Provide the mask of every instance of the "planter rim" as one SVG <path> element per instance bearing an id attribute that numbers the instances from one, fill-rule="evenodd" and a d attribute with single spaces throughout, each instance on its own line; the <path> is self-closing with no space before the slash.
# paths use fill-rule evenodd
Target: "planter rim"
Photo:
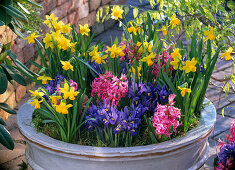
<path id="1" fill-rule="evenodd" d="M 200 123 L 197 127 L 187 132 L 185 136 L 184 136 L 160 143 L 156 144 L 147 145 L 131 147 L 97 147 L 84 145 L 72 144 L 63 142 L 52 138 L 42 133 L 38 133 L 34 127 L 32 121 L 32 117 L 34 109 L 28 102 L 22 106 L 19 110 L 17 114 L 17 121 L 19 129 L 23 137 L 28 141 L 32 143 L 37 147 L 48 149 L 55 152 L 77 156 L 82 156 L 88 158 L 99 158 L 103 159 L 108 158 L 133 158 L 147 156 L 160 155 L 169 154 L 185 147 L 189 146 L 193 143 L 201 141 L 209 136 L 213 130 L 216 119 L 216 110 L 213 104 L 207 99 L 205 99 L 204 103 L 210 103 L 201 110 L 201 114 Z"/>

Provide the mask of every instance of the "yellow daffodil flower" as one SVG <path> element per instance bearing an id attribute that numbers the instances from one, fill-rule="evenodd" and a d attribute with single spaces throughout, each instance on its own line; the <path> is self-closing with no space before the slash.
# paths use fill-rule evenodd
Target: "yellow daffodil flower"
<path id="1" fill-rule="evenodd" d="M 145 41 L 144 41 L 142 45 L 139 49 L 138 51 L 139 53 L 143 53 L 143 47 L 146 48 L 147 48 L 147 50 L 150 54 L 152 51 L 153 44 L 152 46 L 152 44 Z M 137 47 L 139 45 L 140 47 L 141 43 L 137 42 L 137 43 Z"/>
<path id="2" fill-rule="evenodd" d="M 171 55 L 173 58 L 177 58 L 176 57 L 181 60 L 182 60 L 182 57 L 180 53 L 179 52 L 179 48 L 175 48 L 174 50 L 173 48 L 173 53 L 171 53 Z"/>
<path id="3" fill-rule="evenodd" d="M 63 66 L 62 67 L 63 69 L 67 71 L 67 70 L 72 69 L 70 70 L 74 71 L 73 67 L 69 61 L 60 61 Z"/>
<path id="4" fill-rule="evenodd" d="M 197 64 L 197 60 L 196 62 L 195 58 L 192 58 L 191 62 L 190 60 L 189 60 L 185 62 L 185 66 L 183 66 L 183 70 L 185 70 L 185 73 L 194 72 L 196 72 L 196 66 L 195 65 Z"/>
<path id="5" fill-rule="evenodd" d="M 108 56 L 107 55 L 101 56 L 100 57 L 101 52 L 97 52 L 97 55 L 94 55 L 91 60 L 92 63 L 94 61 L 98 64 L 104 63 L 105 64 L 106 63 L 105 60 Z"/>
<path id="6" fill-rule="evenodd" d="M 43 40 L 44 44 L 45 42 L 45 47 L 46 49 L 50 47 L 52 50 L 54 46 L 53 45 L 52 39 L 51 35 L 47 33 L 44 39 Z"/>
<path id="7" fill-rule="evenodd" d="M 153 65 L 153 61 L 152 61 L 156 56 L 157 55 L 152 52 L 151 54 L 146 57 L 145 56 L 142 60 L 141 58 L 141 61 L 146 62 L 147 62 L 148 66 L 152 66 Z"/>
<path id="8" fill-rule="evenodd" d="M 62 26 L 61 33 L 69 33 L 69 31 L 73 28 L 70 27 L 70 23 L 66 25 L 64 25 Z"/>
<path id="9" fill-rule="evenodd" d="M 75 95 L 76 97 L 79 92 L 78 91 L 76 92 L 74 91 L 74 87 L 71 87 L 69 91 L 69 87 L 68 83 L 65 83 L 64 86 L 64 88 L 60 88 L 60 92 L 64 94 L 63 98 L 65 99 L 69 98 L 70 100 L 74 100 L 75 99 Z"/>
<path id="10" fill-rule="evenodd" d="M 32 102 L 28 102 L 32 105 L 30 106 L 35 106 L 35 110 L 36 109 L 40 108 L 40 103 L 42 103 L 43 99 L 39 101 L 37 100 L 39 99 L 33 99 L 33 101 Z"/>
<path id="11" fill-rule="evenodd" d="M 227 51 L 220 56 L 220 59 L 223 59 L 225 56 L 225 60 L 231 60 L 232 58 L 230 54 L 232 53 L 233 49 L 231 46 Z"/>
<path id="12" fill-rule="evenodd" d="M 163 34 L 163 36 L 167 35 L 167 29 L 164 25 L 161 29 L 161 30 Z"/>
<path id="13" fill-rule="evenodd" d="M 214 29 L 212 26 L 211 29 L 208 31 L 209 30 L 205 31 L 204 30 L 204 35 L 207 36 L 205 39 L 206 42 L 208 39 L 213 40 L 215 40 Z"/>
<path id="14" fill-rule="evenodd" d="M 117 47 L 116 44 L 113 44 L 111 48 L 109 47 L 107 47 L 106 53 L 110 52 L 110 57 L 113 58 L 121 56 L 125 56 L 125 53 L 122 51 L 124 50 L 126 46 L 124 45 L 121 47 Z"/>
<path id="15" fill-rule="evenodd" d="M 70 40 L 66 38 L 62 35 L 59 37 L 58 37 L 57 41 L 58 43 L 58 47 L 59 49 L 68 50 L 70 49 Z"/>
<path id="16" fill-rule="evenodd" d="M 68 92 L 69 88 L 69 87 L 68 83 L 64 83 L 64 87 L 63 88 L 59 88 L 59 92 L 64 93 Z"/>
<path id="17" fill-rule="evenodd" d="M 181 93 L 182 97 L 184 97 L 186 93 L 186 92 L 191 93 L 191 89 L 182 87 L 182 89 L 179 85 L 178 88 L 180 91 L 181 89 Z"/>
<path id="18" fill-rule="evenodd" d="M 48 25 L 50 29 L 52 27 L 51 22 L 56 22 L 58 19 L 58 17 L 55 17 L 53 12 L 50 16 L 46 15 L 46 21 L 45 19 L 44 24 Z M 50 22 L 50 20 L 51 20 L 51 21 Z"/>
<path id="19" fill-rule="evenodd" d="M 178 25 L 180 25 L 180 20 L 177 18 L 175 13 L 174 13 L 170 22 L 170 24 L 172 27 L 172 29 Z"/>
<path id="20" fill-rule="evenodd" d="M 138 27 L 137 28 L 133 26 L 132 22 L 130 22 L 131 26 L 131 27 L 128 28 L 128 32 L 131 33 L 133 32 L 135 36 L 137 32 L 138 31 L 141 29 Z"/>
<path id="21" fill-rule="evenodd" d="M 52 104 L 56 105 L 57 101 L 63 98 L 60 96 L 50 96 L 51 101 L 52 99 Z"/>
<path id="22" fill-rule="evenodd" d="M 118 20 L 119 18 L 122 19 L 122 15 L 124 11 L 125 10 L 122 10 L 119 6 L 115 6 L 110 10 L 112 10 L 111 17 L 112 15 L 112 19 Z"/>
<path id="23" fill-rule="evenodd" d="M 131 78 L 132 76 L 132 72 L 134 76 L 136 74 L 136 70 L 132 65 L 131 69 L 129 69 L 130 74 L 131 72 Z M 141 68 L 140 66 L 137 66 L 138 79 L 140 79 L 141 73 L 140 74 Z"/>
<path id="24" fill-rule="evenodd" d="M 98 46 L 94 46 L 93 51 L 89 52 L 89 55 L 92 56 L 93 56 L 97 55 L 98 50 Z"/>
<path id="25" fill-rule="evenodd" d="M 142 43 L 138 41 L 137 40 L 136 46 L 138 47 L 142 45 Z"/>
<path id="26" fill-rule="evenodd" d="M 31 43 L 35 43 L 35 38 L 39 37 L 39 35 L 35 35 L 35 32 L 33 33 L 29 36 L 23 39 L 28 40 L 29 45 Z"/>
<path id="27" fill-rule="evenodd" d="M 47 84 L 48 79 L 49 80 L 53 80 L 52 79 L 51 77 L 48 77 L 44 75 L 42 76 L 37 77 L 37 80 L 42 80 L 42 84 Z"/>
<path id="28" fill-rule="evenodd" d="M 177 70 L 179 68 L 180 64 L 180 62 L 181 60 L 176 57 L 175 57 L 173 61 L 170 62 L 171 66 L 172 65 L 174 70 Z"/>
<path id="29" fill-rule="evenodd" d="M 68 114 L 68 108 L 72 107 L 74 105 L 70 104 L 66 105 L 66 103 L 62 101 L 61 101 L 59 105 L 55 105 L 56 109 L 56 112 L 64 114 Z"/>
<path id="30" fill-rule="evenodd" d="M 77 43 L 77 42 L 73 43 L 70 43 L 71 52 L 74 53 L 75 51 L 75 47 Z"/>
<path id="31" fill-rule="evenodd" d="M 29 90 L 30 93 L 33 93 L 30 95 L 37 98 L 38 97 L 42 98 L 41 97 L 45 94 L 43 92 L 39 92 L 38 90 L 33 91 Z"/>
<path id="32" fill-rule="evenodd" d="M 56 32 L 59 31 L 61 31 L 64 24 L 62 21 L 57 22 L 59 23 L 55 22 L 53 22 L 53 26 Z"/>
<path id="33" fill-rule="evenodd" d="M 87 37 L 89 35 L 87 34 L 91 31 L 90 30 L 88 26 L 88 24 L 85 24 L 83 27 L 80 23 L 79 25 L 79 29 L 81 34 L 84 35 L 84 33 Z"/>

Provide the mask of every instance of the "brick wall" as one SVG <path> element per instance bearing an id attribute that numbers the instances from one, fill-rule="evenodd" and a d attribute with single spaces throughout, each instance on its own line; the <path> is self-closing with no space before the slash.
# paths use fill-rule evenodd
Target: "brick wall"
<path id="1" fill-rule="evenodd" d="M 106 21 L 103 23 L 96 23 L 96 13 L 99 8 L 103 6 L 117 4 L 125 4 L 128 0 L 34 0 L 40 4 L 45 8 L 41 12 L 41 16 L 43 19 L 47 15 L 53 13 L 61 20 L 66 24 L 71 22 L 77 29 L 79 24 L 88 24 L 91 28 L 93 32 L 96 32 L 96 34 L 99 34 L 113 26 L 113 24 L 116 22 L 112 20 Z M 33 71 L 37 71 L 35 66 L 31 65 L 30 61 L 31 59 L 40 64 L 40 58 L 36 54 L 36 50 L 33 44 L 28 45 L 27 41 L 19 38 L 8 28 L 4 26 L 0 26 L 0 43 L 5 44 L 11 41 L 12 47 L 12 51 L 17 54 L 19 60 L 27 66 Z M 4 94 L 0 95 L 0 102 L 4 102 L 9 104 L 13 108 L 15 107 L 17 102 L 19 102 L 26 92 L 29 89 L 35 84 L 29 83 L 27 87 L 22 86 L 16 83 L 17 84 L 12 85 L 9 83 L 7 91 Z M 0 115 L 4 120 L 8 117 L 7 113 L 0 109 Z M 42 26 L 43 33 L 47 32 L 49 28 Z"/>

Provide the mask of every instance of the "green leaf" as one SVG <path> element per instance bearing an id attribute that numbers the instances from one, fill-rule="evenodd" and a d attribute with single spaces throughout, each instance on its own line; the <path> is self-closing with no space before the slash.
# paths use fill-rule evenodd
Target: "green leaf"
<path id="1" fill-rule="evenodd" d="M 4 125 L 5 127 L 6 125 L 6 124 L 2 118 L 0 118 L 0 124 Z"/>
<path id="2" fill-rule="evenodd" d="M 2 94 L 6 91 L 8 83 L 7 77 L 5 73 L 1 67 L 0 68 L 0 83 L 1 81 L 0 90 L 0 94 Z"/>
<path id="3" fill-rule="evenodd" d="M 7 25 L 11 22 L 12 18 L 9 14 L 7 14 L 5 9 L 1 6 L 0 7 L 0 15 L 1 13 L 0 17 L 0 21 L 5 23 L 2 25 L 6 24 L 4 25 Z"/>
<path id="4" fill-rule="evenodd" d="M 5 5 L 7 6 L 2 6 L 6 11 L 7 14 L 13 17 L 23 21 L 28 21 L 27 17 L 21 12 L 17 9 L 10 5 Z"/>
<path id="5" fill-rule="evenodd" d="M 139 12 L 137 8 L 134 8 L 133 11 L 133 15 L 135 19 L 137 17 Z"/>
<path id="6" fill-rule="evenodd" d="M 44 8 L 42 6 L 32 1 L 28 0 L 23 0 L 37 7 L 42 8 Z"/>
<path id="7" fill-rule="evenodd" d="M 0 143 L 7 148 L 11 150 L 15 149 L 14 148 L 14 142 L 10 135 L 10 134 L 5 127 L 0 124 Z"/>
<path id="8" fill-rule="evenodd" d="M 11 108 L 8 104 L 4 103 L 0 103 L 0 108 L 7 112 L 11 114 L 16 114 L 16 111 Z"/>
<path id="9" fill-rule="evenodd" d="M 14 23 L 9 23 L 8 26 L 15 34 L 21 38 L 24 38 L 24 36 L 17 28 Z"/>
<path id="10" fill-rule="evenodd" d="M 224 118 L 224 107 L 221 112 L 221 113 Z"/>
<path id="11" fill-rule="evenodd" d="M 5 68 L 4 72 L 5 70 L 11 77 L 13 79 L 18 83 L 24 86 L 25 86 L 27 85 L 25 80 L 23 76 L 19 74 L 19 73 L 13 66 L 5 65 L 1 65 Z"/>
<path id="12" fill-rule="evenodd" d="M 235 83 L 235 76 L 232 74 L 230 74 L 230 78 L 233 83 L 234 85 Z"/>

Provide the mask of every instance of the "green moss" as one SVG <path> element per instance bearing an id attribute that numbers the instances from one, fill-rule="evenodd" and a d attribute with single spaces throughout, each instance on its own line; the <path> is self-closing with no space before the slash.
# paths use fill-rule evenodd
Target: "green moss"
<path id="1" fill-rule="evenodd" d="M 46 135 L 58 140 L 61 140 L 60 134 L 58 128 L 55 124 L 56 123 L 43 123 L 43 120 L 45 120 L 45 116 L 44 118 L 39 112 L 35 111 L 34 110 L 32 122 L 33 123 L 35 128 L 37 131 L 38 132 L 44 133 Z"/>

